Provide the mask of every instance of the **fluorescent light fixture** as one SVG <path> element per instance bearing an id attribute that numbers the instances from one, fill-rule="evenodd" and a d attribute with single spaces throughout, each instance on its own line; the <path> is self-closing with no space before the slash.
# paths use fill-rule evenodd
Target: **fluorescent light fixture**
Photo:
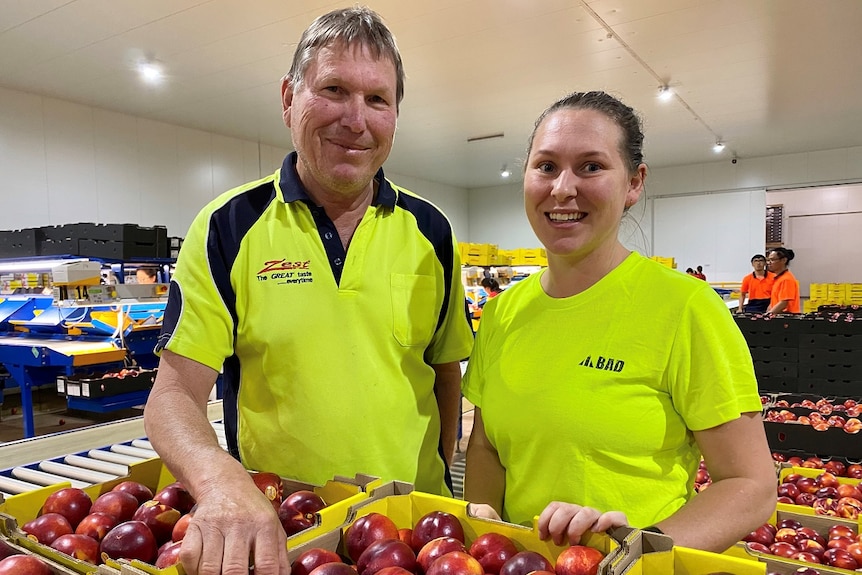
<path id="1" fill-rule="evenodd" d="M 501 177 L 505 179 L 510 177 L 511 173 L 508 169 L 505 163 L 502 168 L 500 173 Z"/>
<path id="2" fill-rule="evenodd" d="M 674 94 L 672 89 L 669 86 L 665 85 L 659 87 L 658 96 L 659 100 L 666 102 L 672 99 Z"/>
<path id="3" fill-rule="evenodd" d="M 138 71 L 142 79 L 147 83 L 152 84 L 156 84 L 160 83 L 164 76 L 162 67 L 158 63 L 150 61 L 144 61 L 139 64 Z"/>
<path id="4" fill-rule="evenodd" d="M 717 141 L 716 142 L 713 147 L 713 151 L 716 153 L 720 153 L 721 152 L 725 149 L 725 145 L 721 140 Z"/>
<path id="5" fill-rule="evenodd" d="M 0 263 L 0 272 L 19 272 L 23 273 L 30 272 L 37 272 L 41 271 L 48 272 L 59 265 L 81 261 L 86 261 L 86 258 L 70 258 L 68 259 L 23 260 L 17 262 L 11 261 L 7 261 Z"/>

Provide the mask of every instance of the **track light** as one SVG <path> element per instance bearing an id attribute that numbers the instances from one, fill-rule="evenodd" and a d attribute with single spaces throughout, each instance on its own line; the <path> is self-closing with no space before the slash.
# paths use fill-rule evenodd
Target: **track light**
<path id="1" fill-rule="evenodd" d="M 721 140 L 716 141 L 716 142 L 713 147 L 713 151 L 716 153 L 720 153 L 721 152 L 725 149 L 725 145 Z"/>
<path id="2" fill-rule="evenodd" d="M 502 168 L 500 173 L 501 177 L 505 179 L 510 177 L 511 173 L 508 169 L 506 164 L 503 164 Z"/>
<path id="3" fill-rule="evenodd" d="M 668 85 L 664 85 L 659 87 L 658 94 L 658 98 L 662 101 L 666 102 L 672 99 L 674 94 L 672 89 Z"/>

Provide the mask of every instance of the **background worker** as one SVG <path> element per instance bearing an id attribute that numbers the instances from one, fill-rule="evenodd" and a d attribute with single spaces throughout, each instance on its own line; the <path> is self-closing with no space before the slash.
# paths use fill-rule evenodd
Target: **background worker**
<path id="1" fill-rule="evenodd" d="M 139 267 L 136 271 L 136 278 L 138 284 L 153 284 L 157 283 L 157 269 L 152 267 Z"/>
<path id="2" fill-rule="evenodd" d="M 775 274 L 774 280 L 771 292 L 769 307 L 766 311 L 771 314 L 776 314 L 780 313 L 793 314 L 801 313 L 799 283 L 788 267 L 790 262 L 795 256 L 793 250 L 781 247 L 769 251 L 767 258 L 768 269 Z"/>
<path id="3" fill-rule="evenodd" d="M 751 259 L 751 264 L 754 272 L 745 276 L 741 283 L 737 313 L 764 313 L 768 308 L 775 275 L 766 269 L 766 257 L 761 254 L 756 254 Z"/>
<path id="4" fill-rule="evenodd" d="M 289 571 L 284 532 L 270 502 L 257 490 L 245 469 L 269 471 L 290 479 L 320 485 L 337 475 L 365 474 L 411 482 L 419 491 L 448 495 L 448 463 L 454 454 L 460 403 L 460 360 L 468 356 L 474 340 L 465 313 L 458 248 L 449 221 L 435 206 L 387 180 L 381 168 L 392 148 L 405 75 L 394 37 L 375 12 L 357 6 L 331 12 L 316 19 L 300 38 L 290 70 L 282 82 L 283 117 L 295 148 L 275 174 L 221 194 L 198 214 L 185 238 L 172 281 L 159 346 L 162 350 L 158 375 L 145 410 L 146 433 L 169 468 L 197 499 L 197 507 L 182 546 L 181 559 L 187 573 L 247 573 L 251 556 L 257 575 L 286 575 Z M 206 416 L 206 400 L 220 368 L 224 370 L 224 413 L 228 452 L 222 449 Z"/>

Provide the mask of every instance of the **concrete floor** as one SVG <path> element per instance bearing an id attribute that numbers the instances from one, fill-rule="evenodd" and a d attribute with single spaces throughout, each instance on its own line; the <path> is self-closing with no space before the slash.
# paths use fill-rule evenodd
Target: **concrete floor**
<path id="1" fill-rule="evenodd" d="M 141 414 L 141 410 L 125 410 L 104 414 L 67 409 L 65 397 L 58 395 L 54 386 L 45 386 L 33 390 L 34 429 L 37 436 L 66 431 L 103 422 L 126 418 Z M 0 444 L 24 438 L 23 423 L 20 395 L 16 389 L 5 391 L 0 409 Z"/>

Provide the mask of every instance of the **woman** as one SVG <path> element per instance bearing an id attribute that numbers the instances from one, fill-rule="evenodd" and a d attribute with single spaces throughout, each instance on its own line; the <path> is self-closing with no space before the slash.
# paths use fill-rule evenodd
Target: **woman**
<path id="1" fill-rule="evenodd" d="M 718 551 L 726 549 L 768 519 L 775 506 L 775 474 L 760 416 L 761 406 L 748 348 L 725 306 L 708 284 L 678 273 L 626 249 L 617 239 L 621 217 L 641 196 L 645 177 L 640 122 L 633 110 L 603 92 L 575 93 L 551 105 L 539 118 L 528 145 L 524 182 L 525 206 L 529 222 L 548 253 L 548 266 L 487 303 L 462 391 L 477 407 L 467 455 L 465 498 L 472 503 L 473 514 L 527 524 L 538 513 L 541 536 L 576 543 L 584 532 L 626 524 L 666 532 L 680 545 Z M 695 498 L 693 485 L 701 453 L 715 482 Z"/>
<path id="2" fill-rule="evenodd" d="M 788 267 L 789 262 L 795 257 L 793 250 L 779 247 L 771 250 L 768 255 L 767 264 L 769 271 L 775 275 L 771 293 L 769 307 L 766 312 L 771 314 L 786 313 L 801 313 L 799 283 Z"/>

